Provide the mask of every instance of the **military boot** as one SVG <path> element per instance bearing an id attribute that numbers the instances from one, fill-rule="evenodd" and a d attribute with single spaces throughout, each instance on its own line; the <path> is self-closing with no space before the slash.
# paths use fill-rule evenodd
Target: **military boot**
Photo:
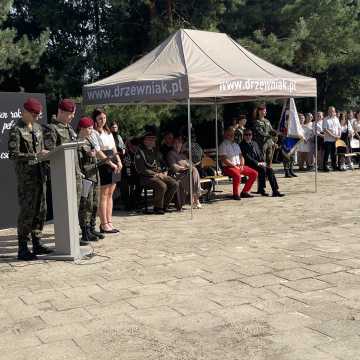
<path id="1" fill-rule="evenodd" d="M 84 246 L 89 245 L 88 232 L 87 234 L 86 227 L 81 227 L 81 231 L 80 246 Z"/>
<path id="2" fill-rule="evenodd" d="M 91 220 L 89 227 L 90 227 L 90 232 L 94 235 L 100 240 L 101 240 L 105 239 L 105 235 L 100 232 L 95 230 L 96 223 Z"/>
<path id="3" fill-rule="evenodd" d="M 91 231 L 91 227 L 88 225 L 87 224 L 85 231 L 87 232 L 88 240 L 89 241 L 98 241 L 98 237 L 94 234 Z"/>
<path id="4" fill-rule="evenodd" d="M 283 170 L 285 171 L 285 178 L 291 178 L 292 176 L 291 177 L 290 173 L 288 169 Z"/>
<path id="5" fill-rule="evenodd" d="M 80 241 L 80 246 L 84 246 L 89 245 L 89 242 L 92 241 L 89 236 L 90 234 L 88 229 L 85 225 L 84 227 L 81 227 L 82 235 Z M 93 236 L 92 237 L 93 239 Z"/>
<path id="6" fill-rule="evenodd" d="M 290 165 L 289 174 L 293 177 L 298 177 L 294 172 L 293 168 L 293 164 Z"/>
<path id="7" fill-rule="evenodd" d="M 101 240 L 105 239 L 105 235 L 101 233 L 98 231 L 96 231 L 94 227 L 90 227 L 90 232 L 94 235 L 100 240 Z"/>
<path id="8" fill-rule="evenodd" d="M 18 255 L 17 258 L 19 260 L 27 261 L 36 260 L 37 258 L 37 256 L 29 250 L 27 243 L 27 240 L 21 239 L 19 239 Z"/>
<path id="9" fill-rule="evenodd" d="M 33 253 L 36 255 L 40 255 L 49 254 L 53 252 L 52 250 L 47 247 L 40 244 L 40 239 L 37 237 L 33 236 L 32 239 L 33 249 Z"/>

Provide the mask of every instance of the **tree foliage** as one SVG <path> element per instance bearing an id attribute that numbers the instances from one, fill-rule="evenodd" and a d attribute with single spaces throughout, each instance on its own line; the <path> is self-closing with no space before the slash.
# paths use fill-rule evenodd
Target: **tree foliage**
<path id="1" fill-rule="evenodd" d="M 330 103 L 343 108 L 359 106 L 359 91 L 360 77 L 358 70 L 360 63 L 359 24 L 360 4 L 359 0 L 190 0 L 30 0 L 0 0 L 2 6 L 0 10 L 0 88 L 4 90 L 15 90 L 21 86 L 30 91 L 42 91 L 46 93 L 51 107 L 59 97 L 80 97 L 83 84 L 113 74 L 144 55 L 179 28 L 188 28 L 226 32 L 256 54 L 280 66 L 305 75 L 316 77 L 318 81 L 320 104 L 324 106 Z M 108 109 L 110 117 L 120 121 L 125 132 L 130 134 L 137 133 L 143 125 L 150 122 L 161 123 L 187 118 L 182 107 L 137 107 L 112 107 Z M 213 108 L 194 108 L 193 116 L 196 121 L 213 120 Z"/>
<path id="2" fill-rule="evenodd" d="M 48 36 L 47 32 L 41 33 L 35 40 L 30 38 L 25 34 L 19 37 L 16 28 L 7 26 L 7 20 L 13 5 L 13 1 L 9 0 L 0 0 L 0 79 L 4 80 L 5 73 L 10 76 L 18 69 L 25 66 L 33 70 L 35 70 L 38 64 L 39 59 L 46 49 L 47 36 Z"/>

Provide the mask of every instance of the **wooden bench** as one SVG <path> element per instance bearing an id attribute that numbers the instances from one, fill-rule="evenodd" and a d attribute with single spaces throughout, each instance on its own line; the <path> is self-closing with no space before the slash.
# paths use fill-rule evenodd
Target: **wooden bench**
<path id="1" fill-rule="evenodd" d="M 349 153 L 345 154 L 345 157 L 360 157 L 360 152 L 352 152 L 354 153 Z"/>

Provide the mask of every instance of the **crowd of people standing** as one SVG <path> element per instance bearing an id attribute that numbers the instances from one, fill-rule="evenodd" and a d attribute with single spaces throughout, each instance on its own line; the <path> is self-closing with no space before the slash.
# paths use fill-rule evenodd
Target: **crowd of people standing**
<path id="1" fill-rule="evenodd" d="M 160 145 L 157 141 L 159 135 L 155 127 L 147 127 L 142 135 L 123 141 L 116 123 L 108 124 L 106 112 L 101 109 L 95 109 L 90 117 L 81 118 L 75 131 L 71 125 L 75 112 L 75 103 L 69 99 L 59 101 L 57 114 L 48 125 L 41 126 L 37 121 L 42 110 L 39 100 L 30 98 L 24 103 L 22 118 L 10 131 L 9 142 L 9 158 L 15 162 L 15 168 L 18 179 L 18 195 L 20 210 L 18 221 L 18 239 L 19 243 L 18 258 L 22 260 L 34 260 L 37 255 L 48 254 L 52 251 L 40 242 L 46 214 L 46 178 L 50 176 L 44 156 L 61 144 L 80 140 L 76 157 L 75 170 L 81 236 L 80 245 L 103 239 L 106 234 L 115 234 L 120 231 L 113 226 L 112 220 L 114 192 L 119 187 L 126 210 L 134 209 L 138 206 L 143 189 L 153 189 L 153 214 L 162 215 L 168 211 L 172 202 L 176 210 L 181 211 L 188 204 L 197 209 L 201 208 L 201 196 L 209 190 L 202 187 L 201 178 L 213 178 L 220 175 L 217 170 L 220 165 L 222 174 L 232 179 L 234 201 L 254 197 L 253 193 L 263 196 L 271 195 L 266 191 L 266 179 L 270 185 L 273 197 L 282 197 L 273 167 L 274 155 L 279 148 L 278 144 L 280 133 L 274 129 L 267 117 L 266 105 L 257 106 L 255 119 L 248 121 L 244 115 L 236 116 L 229 127 L 225 129 L 219 152 L 220 163 L 206 168 L 202 162 L 204 152 L 198 143 L 193 142 L 190 157 L 187 140 L 182 134 L 166 131 Z M 352 168 L 352 162 L 345 155 L 351 148 L 351 139 L 359 139 L 360 113 L 355 115 L 351 112 L 337 114 L 334 107 L 330 107 L 326 118 L 319 111 L 314 118 L 312 114 L 298 114 L 305 137 L 297 144 L 297 161 L 300 171 L 314 169 L 315 138 L 316 133 L 320 165 L 323 171 L 329 171 L 328 160 L 330 155 L 333 170 Z M 294 154 L 284 159 L 285 177 L 295 177 L 294 167 Z M 98 216 L 100 220 L 99 231 L 95 228 Z M 250 191 L 257 180 L 257 191 Z M 27 245 L 31 240 L 33 245 L 31 252 Z"/>

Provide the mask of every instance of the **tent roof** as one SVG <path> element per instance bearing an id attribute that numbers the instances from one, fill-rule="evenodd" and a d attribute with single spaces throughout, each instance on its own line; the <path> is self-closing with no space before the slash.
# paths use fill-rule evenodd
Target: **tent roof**
<path id="1" fill-rule="evenodd" d="M 241 46 L 227 35 L 222 33 L 182 29 L 173 34 L 152 51 L 134 63 L 113 75 L 89 85 L 84 85 L 84 104 L 142 103 L 183 103 L 190 97 L 194 103 L 214 103 L 215 99 L 219 103 L 246 101 L 261 98 L 316 97 L 316 79 L 303 76 L 290 72 L 274 65 L 256 56 Z"/>

